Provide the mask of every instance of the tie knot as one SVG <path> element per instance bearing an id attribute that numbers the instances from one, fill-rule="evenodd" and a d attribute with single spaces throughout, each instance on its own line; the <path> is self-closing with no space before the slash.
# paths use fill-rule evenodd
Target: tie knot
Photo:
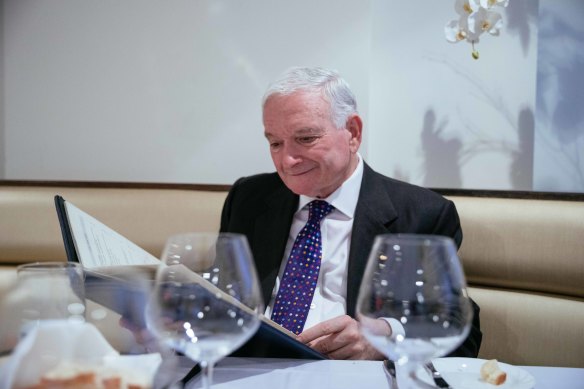
<path id="1" fill-rule="evenodd" d="M 308 204 L 309 210 L 309 221 L 316 223 L 320 223 L 321 220 L 331 212 L 335 208 L 330 204 L 323 200 L 313 200 Z"/>

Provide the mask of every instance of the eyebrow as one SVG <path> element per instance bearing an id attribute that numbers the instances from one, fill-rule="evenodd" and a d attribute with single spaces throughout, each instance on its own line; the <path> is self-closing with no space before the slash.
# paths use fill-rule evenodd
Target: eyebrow
<path id="1" fill-rule="evenodd" d="M 311 127 L 305 127 L 294 131 L 293 136 L 303 136 L 310 135 L 321 134 L 323 131 L 317 128 Z M 269 132 L 264 132 L 264 135 L 266 138 L 273 137 L 275 136 Z"/>
<path id="2" fill-rule="evenodd" d="M 294 132 L 296 133 L 293 134 L 298 135 L 308 135 L 317 134 L 323 132 L 320 129 L 311 127 L 305 127 L 307 128 L 302 128 Z"/>

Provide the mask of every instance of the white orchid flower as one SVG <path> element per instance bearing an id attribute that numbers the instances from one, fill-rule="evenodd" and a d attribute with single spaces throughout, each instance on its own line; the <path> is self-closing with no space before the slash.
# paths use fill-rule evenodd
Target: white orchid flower
<path id="1" fill-rule="evenodd" d="M 480 6 L 486 9 L 489 9 L 495 6 L 507 7 L 509 0 L 480 0 Z"/>
<path id="2" fill-rule="evenodd" d="M 475 43 L 479 41 L 479 37 L 483 31 L 471 32 L 469 29 L 468 18 L 464 16 L 457 20 L 452 20 L 447 23 L 444 29 L 446 38 L 450 43 L 455 43 L 459 42 L 463 40 L 467 40 L 468 42 Z"/>
<path id="3" fill-rule="evenodd" d="M 465 40 L 472 44 L 472 56 L 475 60 L 479 58 L 479 53 L 475 48 L 475 44 L 479 42 L 480 36 L 485 32 L 495 36 L 498 35 L 503 25 L 502 17 L 499 13 L 491 10 L 497 6 L 504 7 L 508 6 L 509 0 L 455 0 L 454 8 L 459 16 L 458 20 L 452 20 L 447 23 L 444 28 L 445 35 L 448 42 L 455 43 Z"/>
<path id="4" fill-rule="evenodd" d="M 463 29 L 462 29 L 460 25 L 459 20 L 450 20 L 446 25 L 444 30 L 447 41 L 452 43 L 456 43 L 467 38 L 468 33 Z"/>
<path id="5" fill-rule="evenodd" d="M 477 11 L 480 7 L 479 0 L 456 0 L 455 5 L 455 11 L 462 17 L 466 17 L 468 16 L 472 13 Z"/>
<path id="6" fill-rule="evenodd" d="M 479 11 L 472 13 L 468 18 L 468 29 L 470 33 L 479 35 L 484 32 L 487 32 L 492 35 L 499 35 L 499 32 L 503 24 L 502 20 L 502 16 L 498 13 L 493 11 L 489 11 L 482 7 Z"/>

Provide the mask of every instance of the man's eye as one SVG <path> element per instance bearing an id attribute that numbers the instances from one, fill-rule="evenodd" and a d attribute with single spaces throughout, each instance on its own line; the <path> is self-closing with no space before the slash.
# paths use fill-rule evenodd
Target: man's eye
<path id="1" fill-rule="evenodd" d="M 313 142 L 317 140 L 319 138 L 315 136 L 310 136 L 308 137 L 302 137 L 298 139 L 300 143 L 308 144 Z"/>
<path id="2" fill-rule="evenodd" d="M 279 142 L 270 142 L 270 148 L 274 149 L 279 147 L 281 143 Z"/>

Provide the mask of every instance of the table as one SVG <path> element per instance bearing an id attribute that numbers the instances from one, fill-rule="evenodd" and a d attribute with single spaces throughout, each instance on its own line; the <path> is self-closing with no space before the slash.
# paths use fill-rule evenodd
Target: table
<path id="1" fill-rule="evenodd" d="M 227 358 L 222 360 L 215 369 L 213 389 L 232 389 L 261 388 L 268 387 L 272 389 L 316 389 L 390 388 L 390 379 L 379 361 L 341 361 L 325 360 L 321 361 L 247 358 Z M 584 389 L 584 368 L 545 367 L 535 366 L 518 366 L 531 374 L 536 380 L 535 389 Z M 194 364 L 184 356 L 174 361 L 170 361 L 173 377 L 184 377 Z M 201 387 L 200 379 L 196 377 L 187 385 L 187 389 L 196 389 Z M 166 385 L 171 379 L 168 375 L 162 378 Z M 9 358 L 5 356 L 0 359 L 0 366 Z M 492 389 L 503 389 L 494 385 Z"/>
<path id="2" fill-rule="evenodd" d="M 213 389 L 269 388 L 274 389 L 309 389 L 313 388 L 324 389 L 383 388 L 390 388 L 390 378 L 384 370 L 381 362 L 375 361 L 337 361 L 327 360 L 321 361 L 239 358 L 226 358 L 219 363 L 214 372 Z M 533 375 L 536 381 L 535 389 L 584 389 L 584 368 L 541 367 L 533 366 L 518 366 Z M 187 385 L 188 389 L 201 388 L 200 377 L 196 377 Z M 182 361 L 184 372 L 188 371 L 189 361 Z M 504 386 L 492 388 L 504 388 Z"/>

